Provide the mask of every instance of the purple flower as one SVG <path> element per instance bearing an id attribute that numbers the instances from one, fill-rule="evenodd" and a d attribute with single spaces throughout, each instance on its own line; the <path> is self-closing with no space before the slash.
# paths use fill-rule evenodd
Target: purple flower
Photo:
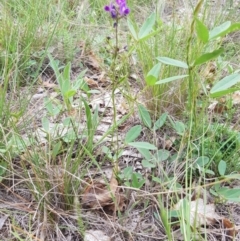
<path id="1" fill-rule="evenodd" d="M 119 13 L 121 17 L 122 16 L 125 16 L 129 14 L 130 13 L 130 9 L 127 6 L 126 0 L 116 0 L 116 4 L 118 5 L 117 7 L 112 3 L 111 3 L 108 5 L 104 7 L 104 10 L 110 13 L 112 18 L 117 18 Z"/>
<path id="2" fill-rule="evenodd" d="M 112 18 L 116 18 L 117 17 L 117 13 L 116 8 L 111 2 L 110 5 L 105 6 L 104 9 L 105 11 L 110 12 Z"/>
<path id="3" fill-rule="evenodd" d="M 126 3 L 122 3 L 124 4 L 121 4 L 119 8 L 120 12 L 121 15 L 124 16 L 125 16 L 130 13 L 130 9 L 127 7 Z"/>

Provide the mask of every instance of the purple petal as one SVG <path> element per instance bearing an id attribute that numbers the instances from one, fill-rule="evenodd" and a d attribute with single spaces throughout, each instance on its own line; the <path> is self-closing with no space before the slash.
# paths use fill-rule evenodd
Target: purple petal
<path id="1" fill-rule="evenodd" d="M 111 8 L 109 7 L 111 6 L 106 5 L 104 8 L 104 10 L 109 12 Z"/>
<path id="2" fill-rule="evenodd" d="M 123 17 L 124 16 L 130 13 L 130 9 L 128 8 L 126 4 L 122 4 L 120 7 L 120 13 Z"/>
<path id="3" fill-rule="evenodd" d="M 114 10 L 113 10 L 109 13 L 111 13 L 111 16 L 112 18 L 116 18 L 117 16 L 117 12 Z"/>
<path id="4" fill-rule="evenodd" d="M 122 4 L 126 4 L 126 1 L 124 0 L 116 0 L 116 2 L 120 7 Z"/>

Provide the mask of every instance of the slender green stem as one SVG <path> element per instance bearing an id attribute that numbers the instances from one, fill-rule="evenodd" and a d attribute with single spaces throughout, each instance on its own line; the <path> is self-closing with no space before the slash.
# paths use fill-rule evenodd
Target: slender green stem
<path id="1" fill-rule="evenodd" d="M 112 87 L 111 97 L 113 105 L 113 128 L 116 129 L 117 127 L 117 113 L 115 97 L 115 91 L 117 87 L 117 82 L 118 84 L 117 77 L 118 77 L 115 72 L 116 70 L 116 66 L 118 54 L 118 30 L 119 18 L 116 18 L 116 21 L 114 25 L 115 29 L 115 45 L 113 55 L 113 62 L 111 67 Z M 112 140 L 114 144 L 114 136 L 116 136 L 116 143 L 115 152 L 116 158 L 118 155 L 118 131 L 112 133 Z M 115 159 L 117 160 L 112 160 L 115 162 L 115 166 L 118 166 L 118 158 Z"/>

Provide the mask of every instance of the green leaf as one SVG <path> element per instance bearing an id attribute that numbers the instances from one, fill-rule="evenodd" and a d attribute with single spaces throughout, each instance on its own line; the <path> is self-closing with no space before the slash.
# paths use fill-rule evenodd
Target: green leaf
<path id="1" fill-rule="evenodd" d="M 50 123 L 47 117 L 43 117 L 42 120 L 42 124 L 44 131 L 49 132 L 50 130 L 49 125 L 50 127 Z"/>
<path id="2" fill-rule="evenodd" d="M 155 83 L 156 85 L 161 84 L 167 83 L 170 82 L 181 79 L 189 76 L 187 75 L 178 75 L 180 76 L 175 76 L 167 78 L 160 80 Z"/>
<path id="3" fill-rule="evenodd" d="M 155 131 L 159 129 L 165 124 L 166 120 L 166 119 L 168 115 L 167 113 L 163 113 L 158 120 L 154 123 L 153 130 Z"/>
<path id="4" fill-rule="evenodd" d="M 236 84 L 240 81 L 240 74 L 235 73 L 235 74 L 230 75 L 224 78 L 214 85 L 210 91 L 211 96 L 212 95 L 222 91 L 228 90 L 227 89 Z"/>
<path id="5" fill-rule="evenodd" d="M 83 99 L 82 98 L 85 108 L 85 109 L 87 120 L 87 127 L 89 135 L 92 129 L 92 115 L 91 110 L 89 106 L 85 100 Z"/>
<path id="6" fill-rule="evenodd" d="M 84 102 L 86 116 L 87 122 L 87 130 L 88 136 L 86 145 L 89 151 L 92 151 L 93 143 L 93 138 L 95 129 L 94 128 L 92 121 L 92 115 L 91 110 L 88 104 L 85 100 L 85 99 L 82 98 L 83 104 Z"/>
<path id="7" fill-rule="evenodd" d="M 62 106 L 61 104 L 57 105 L 53 104 L 53 101 L 49 98 L 44 98 L 44 104 L 50 115 L 51 114 L 53 116 L 54 116 L 58 115 L 61 111 L 62 110 Z"/>
<path id="8" fill-rule="evenodd" d="M 166 150 L 158 150 L 156 154 L 155 153 L 155 157 L 158 163 L 159 162 L 164 161 L 168 159 L 170 155 L 170 152 Z"/>
<path id="9" fill-rule="evenodd" d="M 131 142 L 127 144 L 136 148 L 138 148 L 150 150 L 155 150 L 158 148 L 153 145 L 147 142 Z"/>
<path id="10" fill-rule="evenodd" d="M 125 139 L 125 143 L 128 143 L 134 141 L 140 134 L 142 130 L 142 129 L 141 125 L 137 125 L 133 127 L 127 132 Z"/>
<path id="11" fill-rule="evenodd" d="M 82 75 L 85 75 L 86 71 L 87 73 L 87 68 L 86 70 L 83 70 L 79 75 L 75 81 L 74 81 L 72 85 L 72 89 L 76 91 L 82 88 L 83 85 L 85 85 L 85 82 Z"/>
<path id="12" fill-rule="evenodd" d="M 146 108 L 142 105 L 140 105 L 142 104 L 138 105 L 138 107 L 140 118 L 145 125 L 150 129 L 151 129 L 152 123 L 150 115 Z"/>
<path id="13" fill-rule="evenodd" d="M 90 90 L 86 81 L 84 80 L 81 82 L 80 89 L 86 92 L 87 94 Z"/>
<path id="14" fill-rule="evenodd" d="M 220 55 L 222 53 L 223 53 L 224 50 L 221 48 L 219 49 L 209 53 L 204 54 L 197 58 L 194 63 L 193 66 L 196 66 L 204 63 L 212 59 L 214 59 Z"/>
<path id="15" fill-rule="evenodd" d="M 62 122 L 64 126 L 69 128 L 70 126 L 71 124 L 72 126 L 72 121 L 71 123 L 72 119 L 71 117 L 66 117 L 68 118 L 65 118 Z"/>
<path id="16" fill-rule="evenodd" d="M 153 67 L 148 73 L 146 79 L 146 81 L 147 85 L 151 85 L 150 86 L 155 84 L 159 76 L 159 75 L 161 68 L 161 63 L 159 63 L 154 66 Z"/>
<path id="17" fill-rule="evenodd" d="M 234 23 L 227 29 L 226 34 L 232 33 L 232 32 L 240 30 L 240 22 L 236 23 Z"/>
<path id="18" fill-rule="evenodd" d="M 177 121 L 175 122 L 170 119 L 172 125 L 175 130 L 176 130 L 177 134 L 182 135 L 185 133 L 185 128 L 186 128 L 183 122 L 179 121 Z"/>
<path id="19" fill-rule="evenodd" d="M 203 156 L 201 156 L 197 158 L 196 163 L 197 164 L 201 167 L 203 167 L 210 161 L 209 157 Z"/>
<path id="20" fill-rule="evenodd" d="M 217 191 L 218 194 L 227 200 L 240 203 L 240 189 L 236 188 L 231 189 L 223 187 L 221 189 L 220 187 Z"/>
<path id="21" fill-rule="evenodd" d="M 157 177 L 154 177 L 153 175 L 152 180 L 153 181 L 154 181 L 161 184 L 164 182 L 163 180 Z"/>
<path id="22" fill-rule="evenodd" d="M 125 168 L 124 167 L 123 172 L 124 176 L 126 179 L 130 179 L 132 175 L 133 171 L 133 167 L 131 166 L 129 166 Z"/>
<path id="23" fill-rule="evenodd" d="M 146 20 L 143 24 L 139 31 L 138 35 L 138 39 L 140 40 L 146 37 L 147 37 L 147 36 L 152 30 L 155 23 L 156 15 L 155 13 L 152 13 Z"/>
<path id="24" fill-rule="evenodd" d="M 214 98 L 221 97 L 228 94 L 232 93 L 239 90 L 239 88 L 230 88 L 230 89 L 219 91 L 215 93 L 210 93 L 210 96 Z"/>
<path id="25" fill-rule="evenodd" d="M 151 161 L 153 159 L 151 154 L 149 150 L 147 149 L 137 148 L 137 149 L 143 157 L 147 159 L 149 161 Z"/>
<path id="26" fill-rule="evenodd" d="M 71 72 L 71 63 L 69 62 L 65 67 L 63 71 L 63 79 L 62 88 L 61 90 L 63 94 L 70 90 L 71 86 L 70 74 Z"/>
<path id="27" fill-rule="evenodd" d="M 105 153 L 109 159 L 112 159 L 113 158 L 111 150 L 106 146 L 103 146 L 102 149 L 103 153 Z"/>
<path id="28" fill-rule="evenodd" d="M 157 57 L 157 60 L 165 64 L 174 66 L 182 68 L 188 69 L 188 65 L 184 62 L 170 58 L 166 57 Z"/>
<path id="29" fill-rule="evenodd" d="M 102 92 L 98 90 L 90 90 L 86 92 L 89 94 L 100 94 Z"/>
<path id="30" fill-rule="evenodd" d="M 137 32 L 136 31 L 132 21 L 131 21 L 129 17 L 127 20 L 128 27 L 131 33 L 135 40 L 138 40 Z"/>
<path id="31" fill-rule="evenodd" d="M 232 22 L 228 21 L 224 23 L 219 26 L 216 27 L 210 31 L 209 35 L 209 39 L 211 40 L 215 38 L 224 36 L 227 32 L 231 25 L 231 23 Z"/>
<path id="32" fill-rule="evenodd" d="M 218 165 L 218 170 L 220 175 L 223 176 L 224 176 L 224 173 L 225 175 L 227 165 L 225 161 L 221 160 Z"/>
<path id="33" fill-rule="evenodd" d="M 64 97 L 68 99 L 72 97 L 76 94 L 76 90 L 69 90 L 64 93 Z"/>
<path id="34" fill-rule="evenodd" d="M 53 70 L 55 75 L 60 88 L 60 90 L 62 90 L 62 86 L 63 80 L 62 75 L 59 71 L 59 66 L 58 64 L 59 62 L 53 59 L 53 58 L 49 53 L 48 57 L 50 61 L 50 66 Z"/>
<path id="35" fill-rule="evenodd" d="M 137 188 L 141 188 L 145 182 L 145 181 L 141 176 L 140 179 L 137 173 L 133 173 L 132 176 L 132 187 Z"/>
<path id="36" fill-rule="evenodd" d="M 147 160 L 143 159 L 145 160 L 142 160 L 142 166 L 146 168 L 155 168 L 156 166 L 156 164 Z"/>
<path id="37" fill-rule="evenodd" d="M 2 160 L 0 160 L 0 177 L 2 176 L 3 176 L 7 169 L 8 164 L 6 164 L 8 163 Z M 1 182 L 1 178 L 0 178 L 0 182 Z"/>
<path id="38" fill-rule="evenodd" d="M 140 40 L 143 41 L 144 41 L 154 36 L 160 32 L 161 31 L 163 30 L 160 28 L 157 29 L 150 32 L 152 33 L 150 33 L 145 37 Z"/>
<path id="39" fill-rule="evenodd" d="M 60 150 L 62 146 L 62 142 L 61 141 L 57 142 L 53 147 L 52 152 L 52 158 L 55 159 L 57 155 L 58 155 Z"/>
<path id="40" fill-rule="evenodd" d="M 205 25 L 197 18 L 195 18 L 195 25 L 198 38 L 204 43 L 207 43 L 209 38 L 209 32 L 206 26 L 207 25 Z"/>
<path id="41" fill-rule="evenodd" d="M 225 175 L 226 180 L 227 179 L 231 179 L 229 180 L 233 179 L 237 179 L 240 180 L 240 174 L 233 173 L 235 174 Z"/>
<path id="42" fill-rule="evenodd" d="M 206 174 L 215 175 L 215 174 L 212 170 L 206 169 L 205 172 Z"/>

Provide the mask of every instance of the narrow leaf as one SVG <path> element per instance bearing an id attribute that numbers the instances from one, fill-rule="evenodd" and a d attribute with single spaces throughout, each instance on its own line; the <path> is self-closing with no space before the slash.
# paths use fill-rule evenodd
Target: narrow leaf
<path id="1" fill-rule="evenodd" d="M 206 26 L 207 25 L 205 25 L 197 18 L 195 18 L 195 23 L 197 35 L 200 40 L 204 43 L 207 43 L 209 38 L 209 32 Z"/>
<path id="2" fill-rule="evenodd" d="M 158 148 L 153 145 L 147 142 L 131 142 L 127 144 L 136 148 L 140 148 L 150 150 L 155 150 Z"/>
<path id="3" fill-rule="evenodd" d="M 140 134 L 142 130 L 142 129 L 141 125 L 137 125 L 133 127 L 127 132 L 125 139 L 125 143 L 128 143 L 134 141 Z"/>
<path id="4" fill-rule="evenodd" d="M 227 29 L 226 34 L 232 33 L 232 32 L 240 30 L 240 22 L 236 23 L 234 23 Z"/>
<path id="5" fill-rule="evenodd" d="M 49 132 L 50 130 L 50 123 L 47 117 L 43 117 L 42 120 L 42 124 L 44 131 Z"/>
<path id="6" fill-rule="evenodd" d="M 175 76 L 167 78 L 160 80 L 155 83 L 156 85 L 161 84 L 167 83 L 170 82 L 177 80 L 179 80 L 183 78 L 188 77 L 188 75 L 178 75 L 180 76 Z"/>
<path id="7" fill-rule="evenodd" d="M 218 165 L 218 170 L 220 175 L 223 176 L 224 176 L 225 172 L 226 172 L 226 168 L 227 166 L 225 161 L 221 160 Z"/>
<path id="8" fill-rule="evenodd" d="M 159 76 L 159 75 L 161 68 L 161 63 L 159 63 L 154 66 L 153 67 L 148 73 L 146 79 L 146 81 L 147 85 L 151 85 L 150 86 L 155 84 Z"/>
<path id="9" fill-rule="evenodd" d="M 218 92 L 226 90 L 236 84 L 240 81 L 240 74 L 236 74 L 238 73 L 234 74 L 233 74 L 226 77 L 221 80 L 213 86 L 210 92 L 212 94 L 216 94 Z"/>
<path id="10" fill-rule="evenodd" d="M 210 31 L 209 35 L 209 39 L 211 40 L 215 38 L 224 36 L 227 32 L 231 25 L 231 23 L 232 22 L 228 21 L 224 23 L 219 26 L 216 27 Z"/>
<path id="11" fill-rule="evenodd" d="M 65 67 L 63 73 L 63 77 L 62 90 L 61 88 L 62 93 L 65 93 L 70 90 L 71 85 L 70 80 L 71 65 L 70 61 Z"/>
<path id="12" fill-rule="evenodd" d="M 59 153 L 61 149 L 62 146 L 62 142 L 60 141 L 56 143 L 53 147 L 52 153 L 52 157 L 53 159 L 56 158 L 56 157 Z"/>
<path id="13" fill-rule="evenodd" d="M 84 104 L 85 110 L 87 121 L 87 127 L 88 139 L 86 145 L 89 151 L 93 150 L 92 149 L 93 141 L 94 130 L 92 122 L 92 115 L 91 110 L 87 102 L 83 99 L 82 100 Z"/>
<path id="14" fill-rule="evenodd" d="M 138 40 L 137 34 L 134 26 L 132 21 L 131 21 L 129 17 L 127 20 L 128 27 L 131 33 L 135 40 Z"/>
<path id="15" fill-rule="evenodd" d="M 166 57 L 157 57 L 157 61 L 158 60 L 163 63 L 166 64 L 182 68 L 188 69 L 188 65 L 184 62 L 170 58 Z"/>
<path id="16" fill-rule="evenodd" d="M 142 105 L 138 105 L 139 114 L 142 121 L 149 129 L 151 129 L 152 123 L 150 115 L 146 108 Z"/>
<path id="17" fill-rule="evenodd" d="M 6 164 L 8 163 L 2 160 L 0 162 L 0 182 L 1 180 L 1 176 L 6 172 L 8 164 Z"/>
<path id="18" fill-rule="evenodd" d="M 193 15 L 196 16 L 199 12 L 202 5 L 204 1 L 202 0 L 198 1 L 198 2 L 194 10 Z"/>
<path id="19" fill-rule="evenodd" d="M 155 12 L 154 14 L 153 12 L 146 20 L 143 24 L 139 31 L 138 36 L 139 40 L 140 40 L 146 37 L 152 30 L 155 22 L 156 16 Z"/>
<path id="20" fill-rule="evenodd" d="M 220 55 L 222 52 L 223 54 L 223 49 L 221 48 L 219 49 L 209 53 L 204 54 L 195 60 L 194 64 L 192 65 L 195 66 L 196 66 L 204 63 L 212 59 L 214 59 Z"/>
<path id="21" fill-rule="evenodd" d="M 62 75 L 59 71 L 59 62 L 56 60 L 49 54 L 48 57 L 50 61 L 50 63 L 49 63 L 51 68 L 52 68 L 56 77 L 56 79 L 60 87 L 60 91 L 62 88 L 63 80 Z"/>
<path id="22" fill-rule="evenodd" d="M 165 124 L 167 116 L 167 113 L 163 113 L 160 117 L 154 124 L 153 130 L 155 131 L 159 129 Z"/>
<path id="23" fill-rule="evenodd" d="M 210 93 L 210 95 L 212 98 L 216 98 L 221 97 L 228 94 L 232 93 L 239 90 L 239 88 L 230 88 L 228 89 L 212 93 Z"/>

